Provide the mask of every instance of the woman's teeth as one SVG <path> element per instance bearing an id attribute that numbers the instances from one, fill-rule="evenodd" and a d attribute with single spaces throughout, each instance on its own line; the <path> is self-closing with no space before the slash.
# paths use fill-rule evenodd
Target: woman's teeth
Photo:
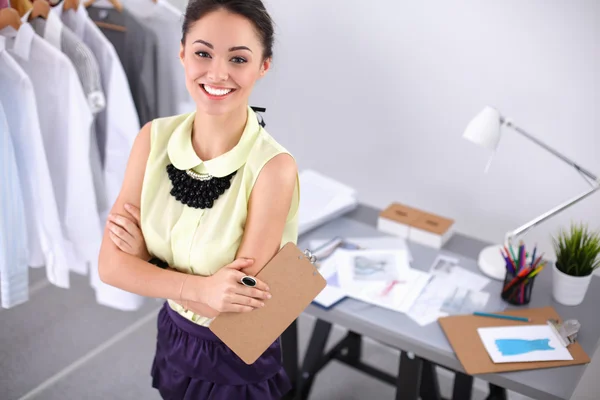
<path id="1" fill-rule="evenodd" d="M 211 95 L 216 96 L 223 96 L 228 94 L 233 90 L 231 89 L 224 89 L 214 88 L 208 85 L 202 85 L 205 91 Z"/>

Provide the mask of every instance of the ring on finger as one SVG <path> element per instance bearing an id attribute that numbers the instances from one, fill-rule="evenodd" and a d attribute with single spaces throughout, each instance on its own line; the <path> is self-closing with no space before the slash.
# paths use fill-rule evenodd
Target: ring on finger
<path id="1" fill-rule="evenodd" d="M 255 287 L 257 283 L 256 279 L 254 277 L 246 275 L 241 278 L 240 281 L 244 286 L 251 287 Z"/>

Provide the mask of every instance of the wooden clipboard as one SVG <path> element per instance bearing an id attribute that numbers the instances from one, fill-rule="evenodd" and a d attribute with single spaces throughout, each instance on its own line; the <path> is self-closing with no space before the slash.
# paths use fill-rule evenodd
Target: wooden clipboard
<path id="1" fill-rule="evenodd" d="M 589 363 L 590 359 L 579 343 L 569 344 L 568 349 L 574 360 L 561 361 L 524 362 L 514 363 L 494 363 L 487 352 L 476 329 L 483 327 L 493 327 L 523 325 L 545 325 L 550 318 L 562 321 L 553 307 L 544 307 L 509 311 L 498 313 L 508 315 L 526 317 L 530 318 L 532 322 L 524 322 L 469 315 L 452 316 L 440 318 L 439 322 L 454 351 L 467 374 L 471 375 L 537 369 L 583 364 Z"/>
<path id="2" fill-rule="evenodd" d="M 216 317 L 209 325 L 209 329 L 218 337 L 237 355 L 247 364 L 253 364 L 301 313 L 326 286 L 326 281 L 311 262 L 306 254 L 290 242 L 283 246 L 280 250 L 255 276 L 269 286 L 272 297 L 265 301 L 265 306 L 246 313 L 223 313 Z"/>

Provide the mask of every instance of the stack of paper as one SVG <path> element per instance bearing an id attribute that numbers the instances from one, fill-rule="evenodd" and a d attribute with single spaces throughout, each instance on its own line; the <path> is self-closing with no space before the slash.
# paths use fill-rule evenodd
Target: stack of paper
<path id="1" fill-rule="evenodd" d="M 299 234 L 305 233 L 354 209 L 358 206 L 358 200 L 354 189 L 312 170 L 304 170 L 299 174 L 300 186 L 299 225 Z"/>

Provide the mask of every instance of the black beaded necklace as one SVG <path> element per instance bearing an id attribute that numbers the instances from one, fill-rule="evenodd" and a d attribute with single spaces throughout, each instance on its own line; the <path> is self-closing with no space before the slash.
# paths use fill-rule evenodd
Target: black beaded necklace
<path id="1" fill-rule="evenodd" d="M 166 170 L 173 187 L 170 194 L 183 204 L 193 208 L 201 208 L 199 209 L 211 208 L 216 200 L 230 187 L 232 178 L 236 173 L 236 171 L 224 177 L 214 177 L 208 174 L 199 174 L 191 170 L 180 170 L 171 164 L 166 166 Z"/>

